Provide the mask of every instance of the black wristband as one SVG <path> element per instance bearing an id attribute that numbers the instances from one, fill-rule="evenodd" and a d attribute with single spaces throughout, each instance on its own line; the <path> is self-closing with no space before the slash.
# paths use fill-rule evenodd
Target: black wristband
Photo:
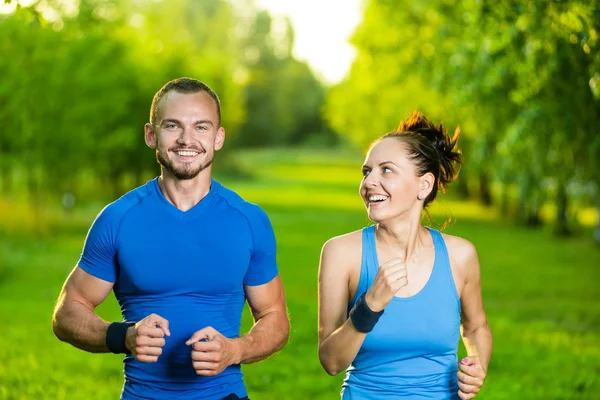
<path id="1" fill-rule="evenodd" d="M 125 344 L 126 342 L 126 335 L 127 329 L 131 326 L 135 325 L 135 323 L 125 322 L 114 322 L 109 325 L 107 330 L 106 339 L 106 345 L 108 349 L 112 352 L 116 354 L 132 354 L 127 348 Z"/>
<path id="2" fill-rule="evenodd" d="M 366 293 L 364 293 L 358 300 L 356 304 L 350 312 L 350 318 L 352 322 L 358 331 L 365 333 L 371 332 L 381 316 L 383 314 L 384 310 L 377 312 L 372 311 L 368 306 L 365 301 L 365 297 Z"/>

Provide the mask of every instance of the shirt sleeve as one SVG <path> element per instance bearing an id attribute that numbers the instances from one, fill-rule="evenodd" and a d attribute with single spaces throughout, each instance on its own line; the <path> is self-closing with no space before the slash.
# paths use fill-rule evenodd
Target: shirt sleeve
<path id="1" fill-rule="evenodd" d="M 116 213 L 113 204 L 104 208 L 98 215 L 94 221 L 87 234 L 78 266 L 90 274 L 100 279 L 110 282 L 116 282 L 118 268 L 116 246 L 117 231 L 120 213 Z"/>
<path id="2" fill-rule="evenodd" d="M 244 285 L 253 286 L 261 285 L 269 282 L 278 275 L 278 271 L 276 257 L 276 242 L 273 229 L 269 219 L 265 212 L 256 205 L 255 210 L 249 218 L 253 237 L 253 247 L 248 270 L 244 278 Z"/>

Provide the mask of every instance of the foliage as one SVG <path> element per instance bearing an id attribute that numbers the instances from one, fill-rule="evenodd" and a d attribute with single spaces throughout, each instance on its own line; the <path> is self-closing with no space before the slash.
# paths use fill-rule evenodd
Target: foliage
<path id="1" fill-rule="evenodd" d="M 7 78 L 0 82 L 0 123 L 3 129 L 0 139 L 0 180 L 3 194 L 25 192 L 39 204 L 45 201 L 44 194 L 56 199 L 66 192 L 74 192 L 78 198 L 87 196 L 81 188 L 96 187 L 114 197 L 135 183 L 140 183 L 157 172 L 153 152 L 146 147 L 143 138 L 143 125 L 147 122 L 152 95 L 167 81 L 182 76 L 192 76 L 204 81 L 218 93 L 222 104 L 222 122 L 227 132 L 228 146 L 300 144 L 312 136 L 324 135 L 332 143 L 333 133 L 323 125 L 320 114 L 326 91 L 305 63 L 295 60 L 291 54 L 294 33 L 288 24 L 283 34 L 273 31 L 269 14 L 256 12 L 251 2 L 201 1 L 184 0 L 141 2 L 134 0 L 82 0 L 77 4 L 59 1 L 34 2 L 30 7 L 17 4 L 14 12 L 0 16 L 0 36 L 7 39 L 0 42 L 0 53 L 11 56 L 0 58 L 0 73 Z"/>
<path id="2" fill-rule="evenodd" d="M 331 91 L 326 106 L 326 115 L 336 130 L 343 132 L 354 142 L 362 146 L 390 129 L 412 109 L 419 108 L 434 120 L 443 119 L 451 125 L 460 123 L 463 135 L 472 145 L 465 158 L 469 170 L 480 175 L 482 184 L 489 186 L 490 178 L 494 178 L 505 186 L 518 185 L 523 205 L 537 213 L 540 205 L 547 198 L 559 204 L 557 222 L 566 224 L 568 200 L 590 199 L 590 192 L 576 190 L 591 182 L 599 192 L 598 171 L 600 156 L 600 137 L 596 134 L 600 121 L 600 56 L 598 38 L 600 27 L 600 10 L 598 2 L 510 0 L 495 2 L 438 0 L 425 2 L 380 0 L 370 0 L 367 4 L 363 21 L 352 38 L 358 50 L 358 56 L 347 79 Z"/>

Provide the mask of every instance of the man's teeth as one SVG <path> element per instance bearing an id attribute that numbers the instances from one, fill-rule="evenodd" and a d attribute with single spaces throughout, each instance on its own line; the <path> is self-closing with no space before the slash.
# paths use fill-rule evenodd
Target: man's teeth
<path id="1" fill-rule="evenodd" d="M 388 198 L 387 196 L 377 195 L 371 195 L 373 196 L 369 196 L 368 200 L 371 202 L 377 202 L 386 200 Z"/>
<path id="2" fill-rule="evenodd" d="M 194 151 L 177 151 L 178 155 L 183 156 L 196 156 L 198 153 Z"/>

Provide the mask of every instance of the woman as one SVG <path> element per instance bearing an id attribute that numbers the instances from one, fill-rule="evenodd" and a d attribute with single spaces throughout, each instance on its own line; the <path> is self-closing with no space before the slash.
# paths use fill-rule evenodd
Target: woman
<path id="1" fill-rule="evenodd" d="M 322 365 L 329 374 L 334 375 L 347 368 L 347 374 L 342 387 L 342 399 L 472 399 L 479 391 L 485 378 L 492 350 L 492 339 L 482 302 L 479 261 L 474 247 L 469 241 L 421 226 L 421 213 L 435 198 L 439 189 L 443 190 L 456 176 L 461 157 L 456 148 L 459 130 L 452 139 L 418 112 L 414 113 L 400 124 L 398 130 L 384 135 L 371 146 L 365 161 L 360 191 L 370 219 L 376 224 L 361 230 L 330 239 L 323 247 L 319 272 L 319 357 Z M 469 356 L 457 362 L 457 349 L 460 334 Z"/>

